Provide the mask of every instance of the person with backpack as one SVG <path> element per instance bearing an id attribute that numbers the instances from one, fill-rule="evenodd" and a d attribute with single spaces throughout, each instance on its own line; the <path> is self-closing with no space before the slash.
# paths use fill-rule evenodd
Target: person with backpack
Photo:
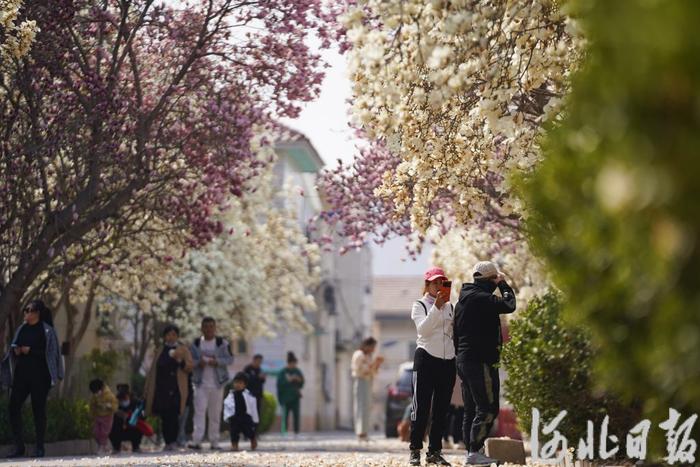
<path id="1" fill-rule="evenodd" d="M 494 263 L 490 261 L 480 261 L 474 267 L 473 272 L 474 282 L 463 284 L 455 312 L 455 342 L 457 353 L 457 368 L 462 384 L 462 393 L 465 406 L 463 424 L 463 437 L 468 449 L 466 465 L 490 464 L 498 461 L 484 455 L 480 452 L 499 412 L 500 381 L 497 365 L 499 361 L 502 342 L 500 315 L 512 313 L 516 310 L 516 300 L 514 292 Z M 501 296 L 493 295 L 498 288 Z"/>
<path id="2" fill-rule="evenodd" d="M 453 338 L 453 320 L 454 314 L 452 306 L 442 287 L 447 278 L 442 269 L 434 267 L 427 270 L 424 275 L 424 283 L 423 296 L 413 304 L 411 315 L 417 330 L 416 350 L 414 355 L 410 445 L 410 465 L 421 465 L 421 451 L 429 416 L 431 416 L 431 425 L 426 463 L 447 466 L 451 465 L 442 455 L 442 437 L 447 421 L 447 416 L 456 375 L 455 362 L 455 352 Z"/>
<path id="3" fill-rule="evenodd" d="M 204 317 L 201 324 L 202 337 L 195 339 L 191 347 L 191 352 L 194 364 L 192 379 L 195 387 L 194 396 L 194 415 L 193 419 L 194 429 L 190 448 L 200 450 L 205 431 L 205 420 L 208 416 L 208 436 L 211 449 L 219 449 L 219 431 L 224 395 L 224 386 L 230 379 L 228 366 L 234 361 L 229 342 L 225 339 L 216 335 L 216 320 L 211 317 Z"/>

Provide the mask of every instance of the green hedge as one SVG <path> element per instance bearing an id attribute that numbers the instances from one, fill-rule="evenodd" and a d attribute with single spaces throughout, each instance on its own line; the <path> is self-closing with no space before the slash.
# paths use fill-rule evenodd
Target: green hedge
<path id="1" fill-rule="evenodd" d="M 560 297 L 551 291 L 543 296 L 531 300 L 525 310 L 520 312 L 518 318 L 511 321 L 510 340 L 504 347 L 502 359 L 508 374 L 504 387 L 506 398 L 511 402 L 518 417 L 521 431 L 530 433 L 532 420 L 532 407 L 540 410 L 540 430 L 562 410 L 567 410 L 568 414 L 557 428 L 566 436 L 572 446 L 578 446 L 578 438 L 585 438 L 588 419 L 594 422 L 595 432 L 598 437 L 601 422 L 607 413 L 610 417 L 610 431 L 623 440 L 628 429 L 638 421 L 639 410 L 621 405 L 616 399 L 596 390 L 593 385 L 592 366 L 593 351 L 587 335 L 582 329 L 565 324 L 560 317 L 563 307 Z"/>
<path id="2" fill-rule="evenodd" d="M 56 398 L 47 400 L 47 427 L 45 441 L 52 442 L 79 439 L 89 439 L 92 435 L 92 425 L 87 400 L 73 400 Z M 0 398 L 0 444 L 13 444 L 13 438 L 9 419 L 8 406 L 9 398 L 4 396 Z M 35 432 L 33 416 L 29 397 L 22 408 L 24 437 L 27 442 L 35 442 Z"/>
<path id="3" fill-rule="evenodd" d="M 262 408 L 261 410 L 259 427 L 258 427 L 260 434 L 268 431 L 272 425 L 275 419 L 277 405 L 277 401 L 275 397 L 272 393 L 268 392 L 264 392 L 263 395 Z"/>
<path id="4" fill-rule="evenodd" d="M 597 347 L 596 366 L 604 384 L 630 399 L 642 399 L 645 418 L 650 418 L 655 425 L 667 418 L 670 407 L 681 411 L 683 420 L 700 410 L 700 185 L 700 106 L 700 42 L 698 38 L 700 2 L 688 0 L 623 2 L 606 0 L 577 0 L 568 3 L 581 8 L 579 15 L 588 44 L 586 65 L 576 75 L 564 114 L 543 140 L 544 159 L 524 185 L 532 249 L 544 259 L 558 287 L 568 300 L 567 318 L 586 324 Z M 664 431 L 655 428 L 651 434 L 658 453 L 665 449 Z M 697 422 L 691 438 L 698 439 L 700 426 Z"/>

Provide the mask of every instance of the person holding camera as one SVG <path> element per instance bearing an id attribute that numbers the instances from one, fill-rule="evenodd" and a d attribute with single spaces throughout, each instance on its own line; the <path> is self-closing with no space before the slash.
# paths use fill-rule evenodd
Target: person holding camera
<path id="1" fill-rule="evenodd" d="M 447 415 L 456 376 L 455 371 L 455 352 L 453 340 L 453 309 L 449 299 L 449 293 L 442 286 L 448 280 L 442 269 L 434 267 L 425 271 L 423 297 L 414 303 L 411 314 L 417 330 L 417 347 L 414 355 L 410 445 L 410 465 L 421 465 L 420 452 L 423 446 L 423 439 L 432 407 L 432 416 L 428 450 L 426 464 L 451 465 L 442 455 L 442 437 L 447 421 Z"/>
<path id="2" fill-rule="evenodd" d="M 482 261 L 475 265 L 473 271 L 474 283 L 464 283 L 461 290 L 459 300 L 455 308 L 454 334 L 457 357 L 457 371 L 462 381 L 462 395 L 464 403 L 463 436 L 468 450 L 466 464 L 490 464 L 498 461 L 485 456 L 480 452 L 499 412 L 499 401 L 500 383 L 497 365 L 499 361 L 502 342 L 500 315 L 514 312 L 516 308 L 516 301 L 514 292 L 494 263 L 489 261 Z M 493 295 L 498 287 L 501 296 Z"/>

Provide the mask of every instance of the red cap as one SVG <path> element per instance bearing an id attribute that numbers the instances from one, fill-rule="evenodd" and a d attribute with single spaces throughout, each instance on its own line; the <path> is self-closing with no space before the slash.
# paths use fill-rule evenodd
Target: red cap
<path id="1" fill-rule="evenodd" d="M 447 277 L 442 269 L 437 267 L 434 267 L 429 269 L 424 273 L 424 277 L 425 281 L 430 281 L 428 282 L 435 280 L 439 278 L 447 279 Z"/>

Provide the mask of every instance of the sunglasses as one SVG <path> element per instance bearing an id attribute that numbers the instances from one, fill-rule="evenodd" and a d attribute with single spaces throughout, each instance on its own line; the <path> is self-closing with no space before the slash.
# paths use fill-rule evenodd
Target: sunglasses
<path id="1" fill-rule="evenodd" d="M 37 312 L 38 311 L 30 307 L 28 307 L 23 310 L 23 311 L 25 314 L 35 312 Z"/>

